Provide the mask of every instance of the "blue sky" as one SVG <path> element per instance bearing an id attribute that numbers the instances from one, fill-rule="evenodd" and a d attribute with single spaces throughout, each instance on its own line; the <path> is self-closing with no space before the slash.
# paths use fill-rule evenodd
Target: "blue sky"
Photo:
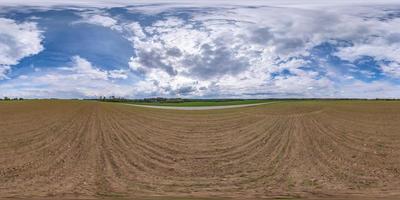
<path id="1" fill-rule="evenodd" d="M 0 96 L 35 98 L 89 98 L 112 95 L 130 98 L 154 97 L 231 98 L 327 97 L 348 98 L 400 98 L 400 4 L 395 1 L 340 1 L 325 3 L 310 0 L 294 1 L 238 1 L 233 4 L 228 1 L 205 1 L 201 3 L 194 1 L 121 1 L 117 0 L 87 1 L 79 0 L 61 3 L 53 0 L 20 2 L 0 0 Z"/>

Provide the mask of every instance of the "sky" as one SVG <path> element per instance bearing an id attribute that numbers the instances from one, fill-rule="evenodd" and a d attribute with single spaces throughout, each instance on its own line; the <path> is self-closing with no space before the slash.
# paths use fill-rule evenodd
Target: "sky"
<path id="1" fill-rule="evenodd" d="M 341 0 L 337 1 L 293 0 L 223 1 L 171 0 L 167 1 L 79 0 L 72 1 L 40 0 L 15 1 L 11 0 L 0 0 L 0 97 L 47 98 L 96 98 L 100 96 L 115 96 L 127 98 L 166 97 L 199 98 L 400 98 L 400 1 L 388 0 Z"/>

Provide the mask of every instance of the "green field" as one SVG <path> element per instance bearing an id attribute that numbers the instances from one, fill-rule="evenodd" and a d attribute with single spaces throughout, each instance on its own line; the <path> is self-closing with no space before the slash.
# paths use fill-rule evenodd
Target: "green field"
<path id="1" fill-rule="evenodd" d="M 152 103 L 138 102 L 129 102 L 127 103 L 134 104 L 144 105 L 163 106 L 168 106 L 187 107 L 207 106 L 219 106 L 236 105 L 251 104 L 262 103 L 271 102 L 275 100 L 233 100 L 231 101 L 195 101 L 187 102 L 173 103 L 169 103 L 165 102 L 165 103 L 156 102 Z"/>

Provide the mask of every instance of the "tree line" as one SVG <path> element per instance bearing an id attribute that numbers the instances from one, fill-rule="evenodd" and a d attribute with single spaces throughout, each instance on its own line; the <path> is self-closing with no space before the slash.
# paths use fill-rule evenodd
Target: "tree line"
<path id="1" fill-rule="evenodd" d="M 108 96 L 110 97 L 103 96 L 101 96 L 97 99 L 89 99 L 92 100 L 96 100 L 108 102 L 134 102 L 153 103 L 176 103 L 185 102 L 190 99 L 174 98 L 169 98 L 157 97 L 153 98 L 135 99 L 129 99 L 122 97 Z"/>
<path id="2" fill-rule="evenodd" d="M 355 100 L 365 100 L 372 101 L 370 100 L 392 101 L 396 101 L 400 100 L 400 99 L 392 98 L 376 98 L 372 99 L 362 98 L 276 98 L 254 99 L 234 99 L 230 98 L 222 99 L 200 99 L 192 98 L 194 99 L 186 98 L 172 98 L 158 97 L 138 99 L 131 99 L 122 97 L 110 96 L 109 97 L 103 96 L 98 97 L 100 98 L 94 99 L 86 99 L 89 100 L 95 100 L 107 102 L 126 102 L 149 103 L 172 103 L 195 102 L 215 102 L 234 101 L 257 100 L 283 100 L 288 101 L 311 100 L 346 100 L 350 101 Z"/>
<path id="3" fill-rule="evenodd" d="M 18 98 L 16 97 L 12 98 L 5 96 L 2 100 L 0 97 L 0 102 L 1 100 L 6 101 L 11 101 L 14 100 L 12 101 L 24 100 L 24 98 Z"/>

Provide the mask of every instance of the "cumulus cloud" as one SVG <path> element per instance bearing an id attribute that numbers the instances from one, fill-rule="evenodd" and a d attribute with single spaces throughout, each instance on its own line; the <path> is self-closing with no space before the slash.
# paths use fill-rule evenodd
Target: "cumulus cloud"
<path id="1" fill-rule="evenodd" d="M 145 74 L 145 81 L 152 86 L 154 92 L 165 94 L 169 91 L 177 91 L 186 85 L 191 84 L 189 92 L 183 93 L 198 96 L 208 95 L 215 93 L 230 95 L 250 94 L 248 90 L 255 94 L 275 94 L 305 96 L 335 96 L 342 84 L 353 84 L 349 82 L 340 82 L 342 74 L 338 74 L 324 66 L 325 58 L 318 55 L 313 55 L 313 50 L 320 45 L 327 44 L 337 48 L 332 56 L 336 56 L 344 61 L 354 62 L 358 59 L 368 56 L 381 63 L 381 70 L 389 76 L 398 77 L 399 49 L 399 30 L 392 27 L 399 27 L 399 18 L 382 20 L 385 12 L 383 7 L 369 6 L 350 9 L 346 7 L 335 7 L 330 11 L 322 10 L 315 7 L 311 10 L 307 10 L 295 8 L 267 7 L 254 8 L 240 7 L 225 8 L 191 13 L 188 21 L 175 17 L 170 17 L 159 20 L 148 26 L 141 26 L 136 22 L 134 28 L 125 27 L 132 32 L 130 40 L 135 48 L 134 55 L 131 59 L 130 65 L 132 70 Z M 358 67 L 357 72 L 371 78 L 370 72 Z M 380 16 L 370 16 L 370 12 L 378 12 Z M 350 75 L 343 75 L 347 77 L 354 77 Z"/>
<path id="2" fill-rule="evenodd" d="M 189 7 L 197 6 L 201 7 L 214 6 L 228 6 L 226 5 L 235 6 L 263 6 L 267 5 L 271 6 L 284 7 L 311 8 L 318 7 L 316 8 L 331 6 L 343 6 L 366 5 L 399 4 L 397 0 L 354 0 L 350 1 L 346 0 L 326 1 L 316 0 L 283 0 L 279 1 L 271 0 L 256 0 L 252 1 L 244 0 L 233 1 L 219 0 L 202 0 L 204 1 L 188 0 L 138 0 L 133 3 L 125 0 L 98 0 L 94 1 L 84 0 L 64 1 L 54 0 L 29 0 L 25 1 L 1 0 L 0 3 L 4 6 L 26 6 L 49 7 L 65 7 L 78 9 L 79 8 L 100 8 L 123 7 L 135 5 L 140 7 L 139 11 L 145 11 L 152 14 L 156 14 L 167 9 L 172 9 L 178 6 L 180 7 L 191 6 Z M 146 5 L 153 4 L 150 6 Z"/>
<path id="3" fill-rule="evenodd" d="M 254 2 L 242 1 L 228 4 L 222 1 L 193 2 L 181 1 L 176 3 L 144 4 L 126 7 L 127 12 L 116 14 L 105 9 L 89 9 L 81 12 L 82 19 L 77 23 L 88 23 L 109 28 L 117 31 L 130 42 L 134 50 L 128 64 L 131 71 L 139 78 L 125 90 L 135 95 L 150 96 L 230 97 L 330 97 L 350 95 L 351 91 L 363 98 L 363 94 L 350 90 L 351 86 L 362 87 L 371 94 L 378 95 L 375 89 L 397 85 L 385 80 L 364 81 L 364 79 L 377 79 L 378 73 L 396 80 L 400 77 L 399 67 L 400 59 L 400 30 L 393 27 L 400 27 L 400 17 L 393 12 L 400 10 L 400 6 L 391 5 L 389 10 L 388 2 L 381 2 L 351 1 L 356 4 L 350 7 L 348 1 L 336 1 L 330 3 L 310 0 L 300 2 L 288 1 L 264 1 Z M 44 82 L 48 83 L 44 79 L 83 80 L 112 88 L 119 85 L 112 82 L 117 79 L 130 79 L 126 70 L 104 70 L 77 56 L 72 58 L 72 65 L 59 69 L 68 74 L 52 73 L 42 76 Z M 94 95 L 100 88 L 93 86 L 78 85 L 82 94 Z M 358 63 L 367 57 L 377 64 L 366 66 Z M 113 5 L 125 7 L 124 2 L 115 1 Z M 369 69 L 376 67 L 379 72 Z M 101 1 L 106 5 L 109 1 Z"/>
<path id="4" fill-rule="evenodd" d="M 112 70 L 108 71 L 108 77 L 112 79 L 127 79 L 128 77 L 128 73 L 127 71 L 122 69 L 117 69 L 119 70 Z"/>
<path id="5" fill-rule="evenodd" d="M 120 31 L 122 30 L 121 26 L 118 25 L 118 21 L 115 19 L 110 17 L 103 13 L 99 13 L 95 12 L 96 13 L 87 12 L 82 14 L 81 13 L 82 19 L 73 23 L 86 23 L 101 26 L 110 28 L 114 30 Z"/>
<path id="6" fill-rule="evenodd" d="M 366 56 L 371 57 L 376 61 L 381 64 L 381 70 L 389 76 L 398 77 L 400 58 L 400 30 L 392 27 L 400 27 L 400 18 L 396 18 L 392 19 L 391 17 L 383 18 L 381 16 L 377 16 L 366 19 L 362 22 L 356 24 L 355 27 L 363 30 L 362 37 L 356 40 L 351 40 L 351 45 L 347 47 L 340 47 L 336 55 L 342 59 L 353 62 Z"/>
<path id="7" fill-rule="evenodd" d="M 73 79 L 78 79 L 99 80 L 120 79 L 126 79 L 128 76 L 126 71 L 121 69 L 117 70 L 103 70 L 98 67 L 94 66 L 87 60 L 79 56 L 74 56 L 71 58 L 71 62 L 70 66 L 66 67 L 62 67 L 59 69 L 68 73 L 69 72 L 68 76 L 75 78 Z"/>
<path id="8" fill-rule="evenodd" d="M 394 77 L 396 78 L 400 78 L 400 64 L 396 62 L 388 62 L 390 63 L 385 63 L 381 64 L 381 68 L 383 72 L 389 74 L 389 75 Z"/>
<path id="9" fill-rule="evenodd" d="M 396 84 L 388 82 L 389 81 L 381 81 L 365 82 L 357 80 L 349 84 L 342 85 L 335 97 L 352 98 L 399 98 L 400 96 L 400 86 Z"/>
<path id="10" fill-rule="evenodd" d="M 58 68 L 47 71 L 42 71 L 28 75 L 19 76 L 19 78 L 0 85 L 0 90 L 2 91 L 2 95 L 9 96 L 38 97 L 57 97 L 61 98 L 88 97 L 109 96 L 113 95 L 118 96 L 131 96 L 135 94 L 134 89 L 132 86 L 121 85 L 113 81 L 129 78 L 127 72 L 123 70 L 102 70 L 87 60 L 79 56 L 73 56 L 68 66 Z"/>
<path id="11" fill-rule="evenodd" d="M 218 91 L 227 95 L 237 95 L 251 91 L 260 91 L 257 93 L 291 93 L 295 90 L 299 96 L 301 92 L 310 93 L 324 87 L 331 88 L 332 81 L 318 77 L 318 72 L 311 72 L 315 75 L 311 77 L 305 75 L 311 73 L 300 69 L 308 63 L 300 57 L 309 55 L 309 50 L 324 41 L 323 31 L 316 32 L 319 21 L 313 18 L 323 13 L 308 14 L 302 17 L 302 11 L 293 16 L 294 11 L 286 17 L 278 18 L 274 16 L 283 11 L 272 8 L 263 8 L 250 11 L 244 8 L 231 10 L 228 15 L 224 10 L 201 14 L 193 13 L 192 20 L 186 21 L 175 17 L 171 17 L 157 21 L 150 26 L 142 27 L 136 22 L 134 28 L 125 26 L 132 32 L 130 40 L 136 49 L 130 63 L 131 69 L 145 74 L 145 81 L 154 85 L 154 89 L 162 95 L 174 90 L 173 94 L 179 94 L 180 88 L 190 83 L 191 87 L 189 91 L 181 94 L 198 96 L 209 95 Z M 325 19 L 332 19 L 329 24 L 335 24 L 337 20 L 334 16 L 327 15 Z M 292 75 L 278 76 L 284 70 L 290 71 Z M 311 30 L 302 27 L 307 25 Z M 255 16 L 247 16 L 253 12 Z M 305 90 L 299 90 L 300 86 Z M 272 77 L 274 73 L 279 74 Z"/>
<path id="12" fill-rule="evenodd" d="M 22 58 L 36 54 L 43 50 L 43 47 L 41 43 L 43 38 L 42 33 L 38 28 L 36 23 L 32 22 L 26 22 L 18 23 L 12 19 L 0 18 L 0 80 L 7 78 L 7 72 L 11 70 L 11 66 L 18 64 Z"/>
<path id="13" fill-rule="evenodd" d="M 108 72 L 95 67 L 90 62 L 85 59 L 80 57 L 81 56 L 75 56 L 73 57 L 72 58 L 72 66 L 70 67 L 65 67 L 61 68 L 62 70 L 69 71 L 71 72 L 70 76 L 74 76 L 77 79 L 81 78 L 90 79 L 94 79 L 107 80 L 108 78 Z"/>

